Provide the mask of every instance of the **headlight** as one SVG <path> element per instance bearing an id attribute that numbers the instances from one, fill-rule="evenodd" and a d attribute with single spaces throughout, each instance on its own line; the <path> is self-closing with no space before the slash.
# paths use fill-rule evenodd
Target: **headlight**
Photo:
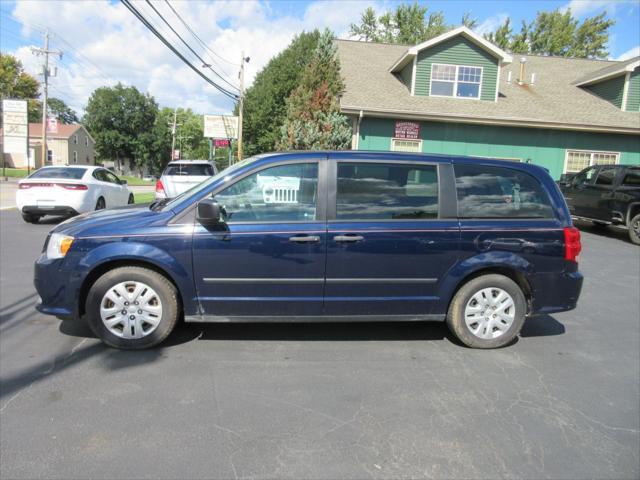
<path id="1" fill-rule="evenodd" d="M 74 238 L 70 236 L 65 235 L 58 233 L 53 233 L 50 238 L 48 243 L 46 255 L 48 259 L 54 259 L 63 258 L 71 247 L 74 240 Z"/>

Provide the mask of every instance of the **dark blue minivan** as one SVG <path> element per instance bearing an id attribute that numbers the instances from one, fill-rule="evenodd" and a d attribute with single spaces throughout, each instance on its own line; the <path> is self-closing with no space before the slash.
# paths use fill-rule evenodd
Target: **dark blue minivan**
<path id="1" fill-rule="evenodd" d="M 267 322 L 430 320 L 446 321 L 457 338 L 468 347 L 493 348 L 508 344 L 517 336 L 527 316 L 564 311 L 575 308 L 583 282 L 576 261 L 582 245 L 558 186 L 544 169 L 533 165 L 487 159 L 378 152 L 284 152 L 259 156 L 242 161 L 170 201 L 95 212 L 62 223 L 52 230 L 35 265 L 35 286 L 42 300 L 37 310 L 65 319 L 84 318 L 104 343 L 117 348 L 137 349 L 155 346 L 167 337 L 182 316 L 186 322 Z"/>

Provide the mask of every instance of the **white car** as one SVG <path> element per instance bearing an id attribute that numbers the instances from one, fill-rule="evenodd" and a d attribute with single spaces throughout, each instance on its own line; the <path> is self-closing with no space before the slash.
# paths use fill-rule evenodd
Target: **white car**
<path id="1" fill-rule="evenodd" d="M 213 163 L 205 160 L 177 160 L 169 163 L 163 172 L 161 177 L 156 183 L 155 197 L 157 200 L 174 198 L 189 189 L 216 174 L 217 170 Z"/>
<path id="2" fill-rule="evenodd" d="M 46 166 L 39 169 L 26 178 L 19 182 L 16 194 L 16 204 L 26 222 L 35 223 L 42 217 L 46 215 L 60 215 L 71 216 L 90 211 L 120 206 L 134 203 L 134 196 L 127 186 L 127 182 L 119 179 L 116 175 L 104 168 L 92 166 L 81 166 Z"/>

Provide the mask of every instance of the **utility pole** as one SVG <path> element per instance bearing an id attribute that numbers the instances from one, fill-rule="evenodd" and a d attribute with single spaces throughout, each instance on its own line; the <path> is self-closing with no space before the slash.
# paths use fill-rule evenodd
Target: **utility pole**
<path id="1" fill-rule="evenodd" d="M 177 106 L 174 110 L 174 114 L 172 126 L 172 137 L 171 156 L 170 161 L 172 161 L 173 160 L 175 148 L 176 132 L 177 122 L 176 124 L 177 118 Z"/>
<path id="2" fill-rule="evenodd" d="M 41 140 L 42 144 L 42 152 L 41 154 L 42 164 L 45 165 L 47 160 L 47 154 L 46 133 L 47 121 L 48 81 L 49 76 L 53 76 L 49 70 L 49 55 L 55 55 L 62 59 L 62 52 L 55 50 L 49 50 L 49 34 L 47 29 L 44 38 L 44 48 L 40 49 L 32 48 L 32 52 L 36 55 L 44 55 L 43 76 L 44 77 L 43 90 L 42 119 L 42 136 Z M 27 165 L 29 170 L 29 161 Z"/>
<path id="3" fill-rule="evenodd" d="M 239 76 L 240 84 L 239 112 L 238 127 L 238 161 L 242 160 L 243 156 L 243 118 L 244 96 L 244 64 L 249 62 L 250 58 L 244 56 L 244 51 L 242 51 L 241 56 L 241 60 Z"/>

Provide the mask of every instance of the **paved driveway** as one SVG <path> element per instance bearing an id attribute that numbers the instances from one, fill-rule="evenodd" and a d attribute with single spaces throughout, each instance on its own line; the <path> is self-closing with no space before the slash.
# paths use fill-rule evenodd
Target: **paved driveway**
<path id="1" fill-rule="evenodd" d="M 182 326 L 162 348 L 141 352 L 121 352 L 103 347 L 82 325 L 66 324 L 34 312 L 36 296 L 32 286 L 32 264 L 51 225 L 24 225 L 15 211 L 0 212 L 0 478 L 384 478 L 419 477 L 454 478 L 638 478 L 640 410 L 639 301 L 640 250 L 615 231 L 604 237 L 585 231 L 581 266 L 586 278 L 582 300 L 577 311 L 527 321 L 520 340 L 511 347 L 493 351 L 475 351 L 455 345 L 443 324 L 232 325 Z"/>

